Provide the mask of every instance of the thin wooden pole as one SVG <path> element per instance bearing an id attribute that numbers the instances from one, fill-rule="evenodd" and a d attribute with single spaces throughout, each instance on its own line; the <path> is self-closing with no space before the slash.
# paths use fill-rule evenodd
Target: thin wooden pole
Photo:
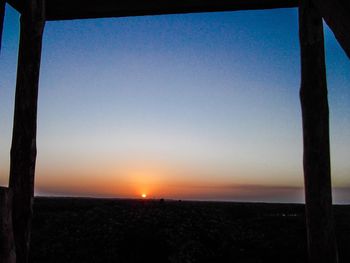
<path id="1" fill-rule="evenodd" d="M 36 136 L 38 87 L 41 56 L 43 30 L 45 23 L 44 0 L 28 0 L 21 16 L 20 27 L 20 41 L 18 63 L 14 118 L 11 153 L 10 174 L 10 187 L 13 191 L 14 195 L 13 200 L 13 227 L 17 258 L 17 262 L 24 263 L 28 262 L 28 258 L 32 213 L 32 207 L 34 191 L 34 180 L 36 156 Z"/>
<path id="2" fill-rule="evenodd" d="M 306 205 L 306 217 L 308 244 L 309 262 L 314 263 L 331 263 L 338 262 L 337 249 L 333 224 L 332 207 L 332 196 L 330 162 L 329 127 L 329 115 L 327 91 L 323 29 L 322 18 L 311 2 L 310 0 L 302 0 L 299 9 L 299 24 L 301 55 L 301 84 L 300 95 L 302 111 L 304 151 L 304 174 Z"/>
<path id="3" fill-rule="evenodd" d="M 15 263 L 16 261 L 15 247 L 13 235 L 12 220 L 12 199 L 13 195 L 11 190 L 7 188 L 0 187 L 0 262 L 5 263 Z"/>
<path id="4" fill-rule="evenodd" d="M 2 41 L 3 25 L 5 13 L 5 4 L 6 4 L 5 0 L 0 0 L 0 55 L 1 53 Z"/>

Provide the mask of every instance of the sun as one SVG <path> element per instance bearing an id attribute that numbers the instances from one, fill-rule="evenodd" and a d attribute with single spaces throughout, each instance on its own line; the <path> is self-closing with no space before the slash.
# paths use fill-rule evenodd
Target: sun
<path id="1" fill-rule="evenodd" d="M 142 194 L 141 195 L 142 198 L 146 198 L 147 196 L 148 195 L 144 193 Z"/>

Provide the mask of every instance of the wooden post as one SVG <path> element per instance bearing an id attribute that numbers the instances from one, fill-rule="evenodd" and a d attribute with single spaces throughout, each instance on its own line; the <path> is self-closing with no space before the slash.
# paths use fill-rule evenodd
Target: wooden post
<path id="1" fill-rule="evenodd" d="M 16 261 L 15 247 L 13 235 L 12 222 L 12 191 L 7 188 L 0 187 L 0 262 L 5 263 L 15 263 Z"/>
<path id="2" fill-rule="evenodd" d="M 1 54 L 2 41 L 3 25 L 5 13 L 5 7 L 6 1 L 4 0 L 0 0 L 0 52 Z"/>
<path id="3" fill-rule="evenodd" d="M 10 187 L 13 192 L 13 225 L 15 244 L 16 248 L 17 262 L 24 263 L 28 262 L 28 258 L 32 213 L 32 207 L 34 191 L 34 180 L 36 156 L 36 139 L 38 86 L 42 44 L 42 36 L 45 23 L 44 9 L 44 0 L 26 0 L 20 21 L 20 42 L 17 75 L 13 131 L 11 152 L 10 175 Z"/>
<path id="4" fill-rule="evenodd" d="M 301 53 L 301 84 L 300 95 L 302 111 L 304 151 L 304 174 L 306 205 L 306 216 L 308 243 L 309 262 L 316 263 L 329 263 L 338 262 L 336 242 L 333 224 L 332 207 L 332 197 L 330 163 L 329 126 L 329 117 L 326 76 L 323 29 L 322 18 L 311 2 L 310 0 L 302 0 L 299 9 L 299 26 Z"/>

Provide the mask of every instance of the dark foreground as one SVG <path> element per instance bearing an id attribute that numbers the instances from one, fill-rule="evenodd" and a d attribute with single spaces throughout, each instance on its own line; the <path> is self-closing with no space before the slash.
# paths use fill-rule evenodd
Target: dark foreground
<path id="1" fill-rule="evenodd" d="M 119 200 L 68 198 L 36 198 L 34 205 L 34 216 L 31 249 L 31 262 L 39 263 L 62 262 L 66 263 L 111 262 L 126 263 L 137 262 L 148 263 L 155 262 L 188 263 L 197 262 L 201 263 L 238 262 L 292 262 L 299 263 L 306 262 L 306 234 L 303 205 L 206 202 L 168 201 L 162 202 L 158 200 Z M 340 262 L 350 262 L 350 206 L 335 206 L 336 229 L 340 256 Z"/>

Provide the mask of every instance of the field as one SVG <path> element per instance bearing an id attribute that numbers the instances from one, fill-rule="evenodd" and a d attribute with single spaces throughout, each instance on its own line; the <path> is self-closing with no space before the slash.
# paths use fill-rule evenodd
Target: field
<path id="1" fill-rule="evenodd" d="M 89 199 L 80 198 L 36 198 L 34 204 L 34 213 L 30 261 L 34 263 L 68 262 L 118 262 L 122 263 L 145 262 L 179 263 L 250 262 L 293 262 L 297 263 L 306 262 L 306 234 L 303 205 L 289 204 L 241 203 L 147 200 Z M 334 206 L 340 262 L 350 262 L 350 206 Z"/>

